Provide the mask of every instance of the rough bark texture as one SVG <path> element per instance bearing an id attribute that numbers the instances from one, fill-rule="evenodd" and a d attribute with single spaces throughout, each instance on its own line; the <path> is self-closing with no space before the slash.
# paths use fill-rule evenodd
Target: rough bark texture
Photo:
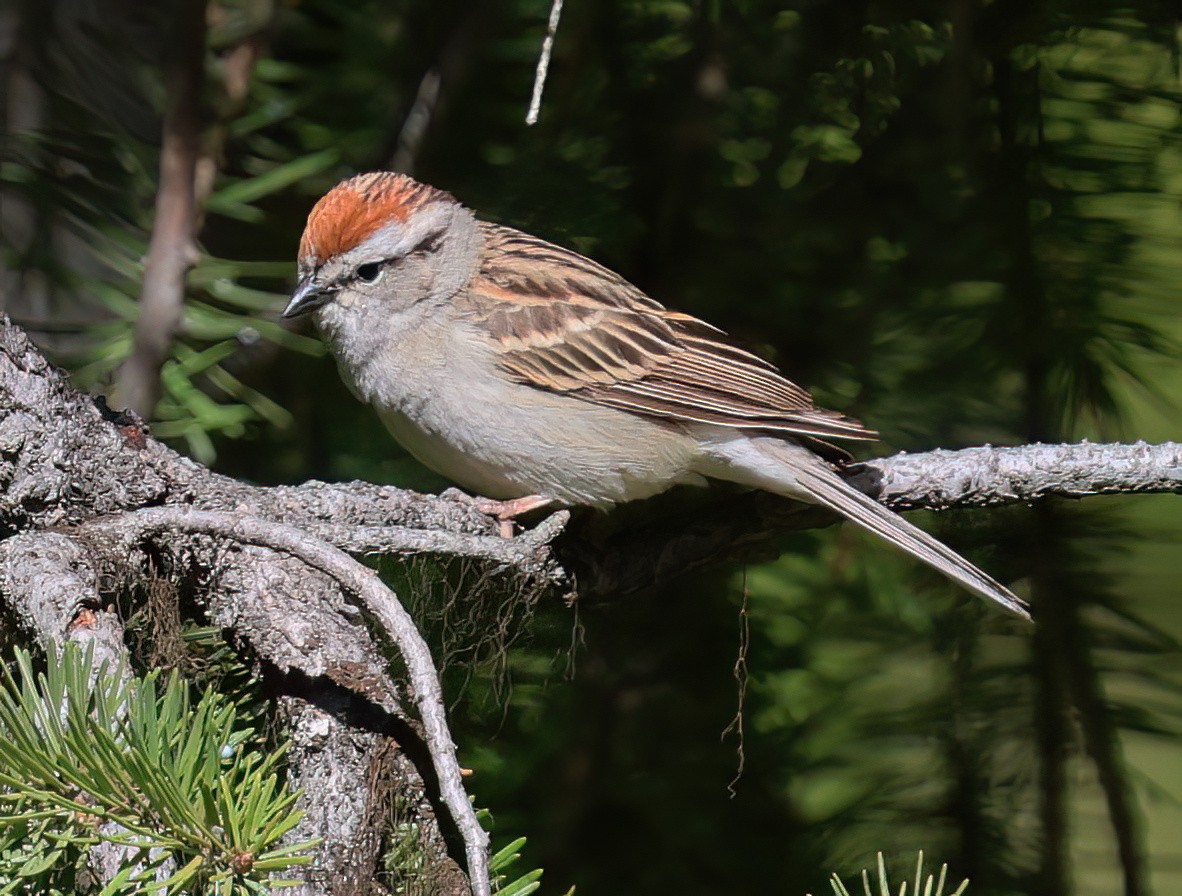
<path id="1" fill-rule="evenodd" d="M 478 564 L 494 577 L 509 577 L 525 601 L 548 595 L 578 599 L 623 594 L 709 563 L 765 555 L 778 532 L 832 523 L 828 514 L 761 494 L 731 495 L 702 513 L 593 536 L 594 525 L 567 526 L 569 515 L 560 511 L 512 540 L 497 536 L 497 523 L 464 501 L 365 483 L 321 483 L 265 488 L 219 476 L 154 440 L 135 416 L 117 413 L 73 389 L 15 326 L 0 324 L 0 592 L 6 611 L 41 644 L 85 639 L 126 668 L 121 621 L 104 609 L 116 590 L 163 575 L 178 594 L 257 662 L 279 696 L 279 708 L 293 739 L 290 776 L 305 787 L 306 819 L 294 837 L 322 836 L 324 843 L 302 891 L 306 895 L 373 892 L 382 836 L 396 820 L 417 832 L 427 862 L 418 893 L 459 893 L 468 889 L 460 867 L 473 868 L 473 842 L 455 837 L 454 782 L 440 779 L 434 742 L 451 737 L 424 709 L 424 686 L 392 676 L 381 646 L 396 626 L 396 607 L 363 596 L 370 586 L 322 559 L 344 552 L 401 555 L 428 553 Z M 1182 446 L 1138 444 L 982 448 L 899 456 L 866 462 L 850 470 L 851 482 L 896 509 L 986 506 L 1116 492 L 1182 492 Z"/>
<path id="2" fill-rule="evenodd" d="M 369 782 L 378 756 L 386 745 L 382 734 L 354 727 L 339 720 L 339 714 L 348 709 L 347 700 L 337 699 L 336 705 L 323 708 L 297 697 L 282 697 L 280 703 L 282 717 L 293 737 L 289 760 L 290 784 L 318 797 L 324 802 L 306 816 L 298 830 L 298 838 L 318 837 L 324 842 L 316 866 L 303 876 L 305 883 L 291 891 L 299 896 L 327 892 L 368 893 L 379 855 L 381 828 L 370 821 L 380 809 L 373 788 L 357 788 L 357 782 Z"/>
<path id="3" fill-rule="evenodd" d="M 1176 443 L 1094 444 L 1085 442 L 1071 445 L 1032 444 L 1014 448 L 980 447 L 950 451 L 938 449 L 920 454 L 905 454 L 866 462 L 850 477 L 853 484 L 897 510 L 921 508 L 938 510 L 953 507 L 987 507 L 1032 502 L 1048 495 L 1076 498 L 1104 494 L 1182 492 L 1182 446 Z"/>
<path id="4" fill-rule="evenodd" d="M 324 575 L 353 598 L 389 639 L 406 668 L 408 702 L 412 702 L 443 806 L 461 834 L 474 896 L 489 896 L 488 837 L 481 827 L 464 790 L 461 772 L 446 719 L 442 689 L 431 651 L 398 598 L 374 572 L 334 546 L 296 527 L 237 513 L 164 506 L 101 518 L 77 527 L 77 536 L 114 566 L 135 553 L 137 545 L 149 542 L 160 545 L 162 539 L 190 535 L 208 536 L 237 545 L 249 545 L 300 561 L 306 576 Z M 328 676 L 348 669 L 350 687 L 366 699 L 389 710 L 398 703 L 394 687 L 381 668 L 366 667 L 339 656 L 349 646 L 323 642 L 317 629 L 302 629 L 296 653 L 326 653 Z M 268 631 L 279 626 L 269 620 L 277 611 L 268 589 L 255 604 Z M 261 557 L 255 565 L 265 570 L 273 562 L 271 557 Z M 255 643 L 253 648 L 269 661 L 274 660 Z M 233 562 L 242 563 L 241 553 Z M 203 563 L 195 572 L 208 567 Z"/>
<path id="5" fill-rule="evenodd" d="M 321 531 L 356 549 L 407 552 L 432 549 L 487 561 L 492 569 L 510 569 L 544 589 L 561 581 L 563 575 L 544 544 L 530 538 L 508 546 L 495 536 L 496 524 L 465 504 L 362 483 L 265 489 L 215 475 L 150 438 L 137 418 L 116 414 L 76 392 L 7 321 L 0 334 L 0 522 L 0 583 L 7 608 L 42 644 L 64 639 L 82 617 L 93 627 L 106 620 L 97 581 L 143 581 L 152 569 L 173 579 L 238 644 L 256 656 L 307 704 L 327 708 L 354 694 L 368 717 L 334 721 L 353 734 L 319 739 L 323 721 L 308 711 L 293 718 L 292 739 L 299 745 L 322 744 L 293 754 L 293 778 L 315 780 L 337 768 L 355 768 L 357 743 L 366 742 L 369 753 L 404 750 L 417 760 L 397 763 L 400 789 L 426 796 L 415 805 L 427 813 L 413 821 L 442 852 L 445 840 L 430 799 L 438 799 L 438 785 L 418 720 L 403 712 L 402 699 L 411 697 L 394 680 L 361 614 L 345 600 L 338 583 L 287 553 L 198 534 L 145 533 L 131 540 L 111 535 L 116 522 L 147 508 L 197 508 L 277 523 L 302 525 L 316 544 Z M 389 820 L 370 810 L 370 776 L 342 775 L 349 788 L 308 788 L 302 805 L 308 816 L 292 837 L 325 836 L 318 863 L 308 875 L 308 893 L 359 893 L 350 881 L 372 881 L 379 840 Z M 442 875 L 453 881 L 457 865 L 439 862 Z M 341 810 L 358 812 L 352 823 L 343 823 Z M 110 642 L 122 646 L 121 630 Z"/>

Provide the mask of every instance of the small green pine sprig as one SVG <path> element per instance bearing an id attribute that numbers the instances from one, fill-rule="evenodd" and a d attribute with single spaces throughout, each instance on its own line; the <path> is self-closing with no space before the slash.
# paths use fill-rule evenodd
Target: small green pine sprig
<path id="1" fill-rule="evenodd" d="M 240 722 L 231 700 L 211 689 L 193 706 L 188 686 L 175 672 L 161 685 L 158 672 L 139 679 L 93 666 L 91 655 L 69 644 L 60 654 L 51 650 L 44 673 L 35 672 L 29 652 L 15 651 L 16 674 L 6 666 L 0 687 L 0 793 L 0 893 L 74 891 L 69 882 L 81 874 L 88 848 L 105 841 L 127 848 L 120 872 L 102 889 L 102 896 L 130 893 L 204 892 L 226 896 L 267 893 L 273 887 L 295 884 L 272 877 L 308 861 L 313 840 L 284 846 L 280 839 L 298 823 L 303 813 L 294 806 L 297 795 L 286 793 L 277 771 L 287 745 L 269 752 L 249 747 L 255 731 Z"/>
<path id="2" fill-rule="evenodd" d="M 397 876 L 389 884 L 393 893 L 401 894 L 419 891 L 416 881 L 423 872 L 423 856 L 419 830 L 416 824 L 409 822 L 398 825 L 391 833 L 391 840 L 383 857 L 383 868 Z M 542 868 L 521 873 L 514 867 L 521 858 L 521 851 L 526 843 L 526 837 L 518 837 L 489 857 L 489 872 L 496 896 L 530 896 L 541 887 Z M 492 814 L 487 810 L 477 810 L 477 818 L 487 827 L 492 826 Z M 574 896 L 573 886 L 563 896 Z"/>
<path id="3" fill-rule="evenodd" d="M 947 873 L 947 863 L 941 866 L 938 877 L 929 874 L 924 878 L 923 851 L 919 850 L 917 858 L 913 888 L 909 889 L 907 880 L 902 882 L 897 892 L 897 896 L 945 896 L 944 891 Z M 877 894 L 872 888 L 869 872 L 864 869 L 861 876 L 864 896 L 891 896 L 891 886 L 887 874 L 883 855 L 880 851 L 877 855 Z M 834 896 L 851 896 L 850 890 L 835 872 L 829 880 Z M 962 896 L 966 893 L 969 882 L 966 878 L 949 896 Z"/>
<path id="4" fill-rule="evenodd" d="M 496 896 L 528 896 L 540 888 L 541 869 L 536 869 L 517 876 L 511 882 L 506 879 L 510 869 L 520 858 L 520 851 L 526 842 L 526 837 L 519 837 L 511 842 L 491 857 L 489 867 L 490 873 L 497 885 Z"/>

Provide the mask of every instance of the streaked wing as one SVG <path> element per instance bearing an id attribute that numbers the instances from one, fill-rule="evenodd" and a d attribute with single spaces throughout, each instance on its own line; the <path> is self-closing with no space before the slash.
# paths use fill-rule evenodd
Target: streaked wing
<path id="1" fill-rule="evenodd" d="M 486 250 L 479 276 L 463 301 L 468 318 L 479 321 L 498 346 L 505 371 L 522 383 L 619 409 L 662 418 L 747 429 L 776 431 L 817 438 L 873 440 L 877 435 L 852 418 L 816 407 L 806 391 L 783 377 L 771 364 L 731 343 L 721 331 L 693 317 L 665 309 L 615 273 L 578 254 L 503 226 L 485 224 Z"/>

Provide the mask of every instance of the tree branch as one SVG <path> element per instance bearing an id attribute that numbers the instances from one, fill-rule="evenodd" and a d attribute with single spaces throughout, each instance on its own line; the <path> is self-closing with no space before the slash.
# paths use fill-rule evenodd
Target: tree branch
<path id="1" fill-rule="evenodd" d="M 132 669 L 124 639 L 124 628 L 115 613 L 103 609 L 99 588 L 99 574 L 86 547 L 66 534 L 50 532 L 22 533 L 0 544 L 0 589 L 20 622 L 45 650 L 70 642 L 91 653 L 90 682 L 92 688 L 100 675 L 131 679 Z M 108 885 L 136 853 L 137 849 L 107 838 L 87 849 L 87 868 L 99 884 Z M 103 823 L 99 833 L 109 837 L 125 836 L 129 832 L 110 820 Z M 176 869 L 171 862 L 156 870 L 158 880 L 165 879 Z"/>
<path id="2" fill-rule="evenodd" d="M 569 571 L 578 572 L 580 597 L 627 593 L 707 564 L 770 554 L 776 533 L 832 523 L 832 516 L 765 494 L 730 496 L 688 519 L 647 521 L 611 538 L 590 537 L 579 527 L 561 538 L 561 561 L 553 552 L 561 518 L 509 542 L 496 538 L 496 523 L 466 503 L 368 483 L 306 483 L 300 486 L 258 487 L 216 475 L 151 438 L 138 421 L 102 409 L 80 394 L 44 360 L 19 329 L 4 320 L 0 334 L 0 454 L 0 528 L 15 531 L 84 520 L 149 505 L 176 504 L 236 512 L 306 528 L 346 550 L 406 554 L 426 551 L 480 559 L 537 585 L 565 587 Z M 896 509 L 997 506 L 1059 496 L 1182 491 L 1182 448 L 1176 442 L 1159 445 L 1040 445 L 902 454 L 866 462 L 850 470 L 851 482 Z"/>
<path id="3" fill-rule="evenodd" d="M 194 248 L 196 213 L 195 180 L 200 148 L 200 97 L 204 80 L 205 22 L 205 0 L 183 0 L 175 34 L 174 61 L 169 80 L 169 103 L 164 120 L 155 216 L 145 263 L 139 315 L 135 326 L 132 352 L 116 373 L 115 392 L 119 404 L 149 418 L 161 394 L 160 374 L 182 320 L 186 274 L 196 258 Z"/>
<path id="4" fill-rule="evenodd" d="M 365 893 L 380 851 L 382 825 L 369 824 L 374 801 L 369 785 L 373 756 L 384 747 L 386 738 L 375 732 L 359 729 L 341 721 L 336 714 L 300 697 L 282 696 L 279 701 L 281 717 L 290 734 L 291 748 L 287 756 L 289 786 L 303 791 L 299 806 L 307 813 L 289 837 L 291 843 L 318 837 L 322 842 L 315 864 L 302 875 L 304 881 L 292 890 L 293 896 L 318 896 L 332 892 Z"/>
<path id="5" fill-rule="evenodd" d="M 659 501 L 625 508 L 611 516 L 558 513 L 512 540 L 497 537 L 497 523 L 466 502 L 362 482 L 261 487 L 215 474 L 153 439 L 136 416 L 116 413 L 76 391 L 15 326 L 0 317 L 0 539 L 0 588 L 11 612 L 36 595 L 90 595 L 85 613 L 100 607 L 99 580 L 86 570 L 114 571 L 116 584 L 147 569 L 145 548 L 172 559 L 170 577 L 197 584 L 209 618 L 276 670 L 303 676 L 312 684 L 292 692 L 292 675 L 278 690 L 323 709 L 346 691 L 359 698 L 332 716 L 349 729 L 330 741 L 344 751 L 367 731 L 382 733 L 375 750 L 415 749 L 415 727 L 402 712 L 403 691 L 391 678 L 382 652 L 341 595 L 343 585 L 390 631 L 405 632 L 410 621 L 375 575 L 341 553 L 424 554 L 463 559 L 525 585 L 531 600 L 543 591 L 567 593 L 577 580 L 579 598 L 622 594 L 721 561 L 776 555 L 780 533 L 834 522 L 826 512 L 761 493 L 696 492 L 706 507 L 661 519 Z M 992 506 L 1109 493 L 1182 492 L 1182 445 L 1069 445 L 931 452 L 877 459 L 849 468 L 849 481 L 895 509 Z M 374 805 L 359 780 L 348 800 L 351 822 L 333 821 L 331 799 L 308 798 L 309 821 L 347 838 L 324 844 L 324 893 L 372 858 L 371 851 L 351 849 L 348 837 L 370 838 L 383 820 L 356 815 Z M 415 699 L 434 708 L 423 714 L 433 753 L 448 756 L 446 773 L 437 774 L 450 813 L 466 806 L 441 712 L 430 659 L 420 641 Z M 54 546 L 51 578 L 66 568 L 79 582 L 55 590 L 42 575 L 15 574 L 41 546 Z M 419 779 L 401 753 L 392 770 L 407 793 L 426 794 L 434 787 L 431 763 L 424 762 Z M 468 866 L 478 868 L 485 842 L 466 820 Z M 43 637 L 53 637 L 79 613 L 61 605 Z M 308 774 L 319 780 L 315 762 L 336 760 L 309 752 Z M 437 831 L 434 817 L 423 815 L 424 830 Z M 366 722 L 357 707 L 370 706 L 375 715 Z M 226 550 L 226 537 L 240 544 Z M 595 534 L 610 525 L 615 534 Z"/>
<path id="6" fill-rule="evenodd" d="M 66 534 L 49 532 L 27 532 L 0 543 L 0 592 L 19 621 L 43 646 L 72 642 L 93 651 L 94 671 L 105 665 L 109 674 L 129 675 L 122 625 L 114 614 L 103 610 L 98 587 L 99 576 L 85 547 Z"/>
<path id="7" fill-rule="evenodd" d="M 1182 493 L 1182 444 L 1169 442 L 1153 445 L 1142 442 L 1131 444 L 1081 444 L 1053 445 L 1035 444 L 1016 447 L 977 447 L 951 451 L 939 449 L 918 454 L 901 453 L 891 457 L 867 461 L 851 471 L 850 482 L 896 510 L 989 507 L 1032 502 L 1048 496 L 1079 498 L 1103 494 Z"/>
<path id="8" fill-rule="evenodd" d="M 562 11 L 563 0 L 553 0 L 550 12 L 546 31 L 536 69 L 530 105 L 525 120 L 527 126 L 535 125 L 539 117 L 542 97 L 547 76 L 554 42 Z"/>
<path id="9" fill-rule="evenodd" d="M 204 608 L 207 619 L 260 660 L 271 691 L 277 693 L 280 715 L 289 725 L 293 747 L 287 761 L 292 781 L 306 783 L 299 805 L 306 815 L 287 837 L 289 844 L 320 837 L 321 841 L 312 865 L 304 871 L 299 896 L 350 896 L 358 891 L 355 881 L 373 878 L 382 834 L 391 824 L 370 774 L 352 775 L 359 767 L 359 754 L 391 757 L 398 788 L 420 795 L 416 806 L 426 807 L 415 820 L 437 852 L 447 853 L 430 801 L 437 795 L 418 768 L 430 769 L 429 754 L 413 721 L 403 714 L 401 691 L 390 675 L 387 658 L 354 608 L 345 601 L 337 584 L 293 557 L 250 545 L 229 544 L 224 540 L 169 532 L 146 544 L 157 560 L 166 559 L 175 579 L 201 582 L 192 597 Z M 86 538 L 109 566 L 130 558 L 123 538 L 105 542 L 90 531 Z"/>
<path id="10" fill-rule="evenodd" d="M 433 67 L 424 74 L 421 80 L 414 100 L 397 137 L 396 147 L 388 166 L 390 170 L 412 174 L 423 142 L 439 99 L 442 77 L 439 68 Z"/>
<path id="11" fill-rule="evenodd" d="M 414 622 L 393 593 L 374 572 L 337 548 L 294 527 L 234 514 L 163 507 L 142 509 L 121 516 L 97 520 L 87 526 L 87 530 L 114 532 L 130 546 L 140 540 L 169 530 L 217 536 L 289 554 L 337 581 L 344 589 L 354 594 L 382 625 L 397 646 L 408 669 L 414 697 L 443 801 L 464 840 L 470 882 L 474 896 L 489 896 L 488 835 L 479 824 L 463 786 L 461 772 L 447 723 L 442 691 L 428 645 L 423 640 Z"/>
<path id="12" fill-rule="evenodd" d="M 846 477 L 851 484 L 895 510 L 973 508 L 1033 503 L 1048 497 L 1079 498 L 1103 494 L 1182 493 L 1182 444 L 1169 442 L 1158 445 L 1122 444 L 1029 445 L 1009 448 L 983 447 L 896 455 L 851 465 Z M 839 520 L 834 514 L 764 493 L 756 492 L 730 496 L 699 512 L 651 521 L 606 537 L 566 538 L 559 544 L 563 563 L 578 580 L 580 598 L 626 595 L 686 572 L 722 562 L 747 561 L 776 556 L 776 537 L 785 532 L 827 526 Z"/>

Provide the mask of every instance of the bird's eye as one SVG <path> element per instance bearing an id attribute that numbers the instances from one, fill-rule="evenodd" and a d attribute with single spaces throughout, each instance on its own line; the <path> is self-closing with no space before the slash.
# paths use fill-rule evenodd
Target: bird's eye
<path id="1" fill-rule="evenodd" d="M 373 283 L 377 281 L 381 275 L 383 270 L 383 265 L 379 262 L 374 262 L 360 265 L 355 272 L 358 279 L 366 283 Z"/>

